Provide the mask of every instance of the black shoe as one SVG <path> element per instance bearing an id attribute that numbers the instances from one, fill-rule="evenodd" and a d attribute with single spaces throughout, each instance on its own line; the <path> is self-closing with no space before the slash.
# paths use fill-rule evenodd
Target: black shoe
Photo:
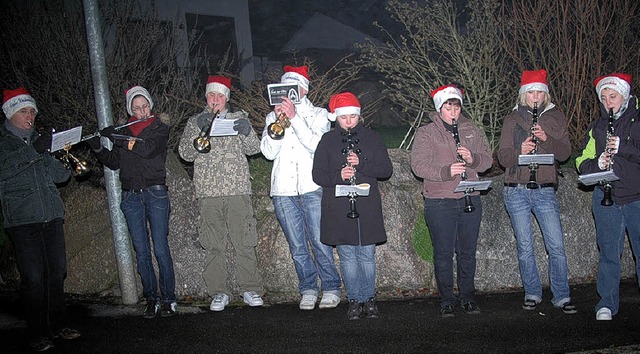
<path id="1" fill-rule="evenodd" d="M 170 317 L 176 315 L 177 305 L 176 301 L 171 303 L 164 303 L 162 306 L 161 312 L 160 312 L 162 317 Z"/>
<path id="2" fill-rule="evenodd" d="M 363 304 L 358 302 L 357 300 L 349 300 L 349 306 L 347 315 L 349 320 L 359 320 L 362 313 L 362 310 Z"/>
<path id="3" fill-rule="evenodd" d="M 468 314 L 480 314 L 480 311 L 481 313 L 479 306 L 473 301 L 469 301 L 471 302 L 464 303 L 462 306 L 467 313 Z"/>
<path id="4" fill-rule="evenodd" d="M 379 317 L 379 314 L 375 299 L 373 297 L 368 299 L 364 302 L 363 309 L 363 311 L 366 318 L 374 319 Z"/>
<path id="5" fill-rule="evenodd" d="M 147 304 L 144 313 L 143 312 L 143 317 L 149 319 L 155 318 L 160 311 L 160 304 L 155 300 L 147 300 Z"/>
<path id="6" fill-rule="evenodd" d="M 54 346 L 53 342 L 48 338 L 46 337 L 40 337 L 29 343 L 30 346 L 33 351 L 39 352 L 46 351 Z"/>
<path id="7" fill-rule="evenodd" d="M 57 339 L 57 338 L 61 338 L 65 340 L 70 340 L 78 338 L 81 336 L 81 333 L 77 330 L 65 327 L 58 332 L 53 335 L 52 338 Z"/>
<path id="8" fill-rule="evenodd" d="M 537 304 L 535 300 L 531 299 L 525 299 L 523 304 L 522 307 L 524 310 L 531 311 L 536 309 Z"/>
<path id="9" fill-rule="evenodd" d="M 445 304 L 447 305 L 441 305 L 440 313 L 443 318 L 452 317 L 454 316 L 454 310 L 453 305 L 449 304 Z"/>
<path id="10" fill-rule="evenodd" d="M 575 305 L 574 306 L 571 302 L 567 302 L 560 306 L 560 307 L 562 311 L 566 314 L 575 314 L 577 313 L 577 309 Z"/>

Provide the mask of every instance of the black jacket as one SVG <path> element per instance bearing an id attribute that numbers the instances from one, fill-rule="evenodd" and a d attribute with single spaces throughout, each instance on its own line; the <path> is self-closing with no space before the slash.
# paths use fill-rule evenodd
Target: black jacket
<path id="1" fill-rule="evenodd" d="M 165 163 L 167 151 L 167 145 L 169 129 L 167 125 L 161 122 L 157 117 L 150 125 L 143 130 L 137 137 L 144 140 L 135 142 L 132 152 L 127 149 L 127 140 L 116 140 L 111 151 L 105 148 L 96 151 L 96 155 L 99 161 L 112 170 L 120 169 L 120 179 L 123 189 L 127 190 L 144 188 L 154 185 L 164 185 L 166 178 L 166 170 Z M 121 134 L 130 135 L 133 134 L 126 128 L 118 132 Z"/>

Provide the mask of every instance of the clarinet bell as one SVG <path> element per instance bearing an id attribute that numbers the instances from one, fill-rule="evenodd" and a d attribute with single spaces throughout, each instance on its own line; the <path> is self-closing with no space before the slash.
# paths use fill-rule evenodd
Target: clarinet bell
<path id="1" fill-rule="evenodd" d="M 604 187 L 604 194 L 600 204 L 603 206 L 612 206 L 613 204 L 611 192 L 611 186 L 610 184 L 606 184 Z"/>
<path id="2" fill-rule="evenodd" d="M 471 196 L 467 194 L 464 198 L 465 200 L 465 205 L 463 211 L 469 213 L 474 211 L 475 210 L 475 206 L 472 203 Z"/>

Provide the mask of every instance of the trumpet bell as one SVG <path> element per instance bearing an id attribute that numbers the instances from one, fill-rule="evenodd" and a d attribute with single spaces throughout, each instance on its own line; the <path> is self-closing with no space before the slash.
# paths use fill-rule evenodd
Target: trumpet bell
<path id="1" fill-rule="evenodd" d="M 208 137 L 198 137 L 194 140 L 193 144 L 195 149 L 200 153 L 208 153 L 211 149 L 211 145 L 210 141 Z"/>
<path id="2" fill-rule="evenodd" d="M 268 132 L 269 137 L 275 140 L 280 140 L 284 137 L 286 128 L 279 122 L 275 122 L 270 124 L 267 129 L 267 134 Z"/>

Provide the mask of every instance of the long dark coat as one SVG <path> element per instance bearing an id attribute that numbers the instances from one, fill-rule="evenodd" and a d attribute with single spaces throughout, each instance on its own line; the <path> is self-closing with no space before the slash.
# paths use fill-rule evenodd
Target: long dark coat
<path id="1" fill-rule="evenodd" d="M 316 149 L 312 173 L 314 182 L 323 188 L 321 224 L 321 242 L 330 245 L 366 245 L 382 243 L 386 241 L 386 233 L 384 228 L 380 193 L 378 183 L 378 179 L 390 178 L 393 168 L 387 150 L 377 133 L 359 124 L 352 130 L 353 139 L 356 143 L 354 149 L 360 149 L 359 164 L 356 168 L 356 184 L 366 183 L 370 184 L 370 195 L 366 197 L 358 197 L 356 204 L 357 210 L 360 215 L 358 219 L 349 219 L 347 215 L 349 211 L 349 197 L 335 197 L 335 185 L 350 183 L 341 179 L 341 170 L 346 160 L 346 156 L 342 151 L 347 145 L 347 132 L 338 126 L 333 130 L 324 134 Z"/>

